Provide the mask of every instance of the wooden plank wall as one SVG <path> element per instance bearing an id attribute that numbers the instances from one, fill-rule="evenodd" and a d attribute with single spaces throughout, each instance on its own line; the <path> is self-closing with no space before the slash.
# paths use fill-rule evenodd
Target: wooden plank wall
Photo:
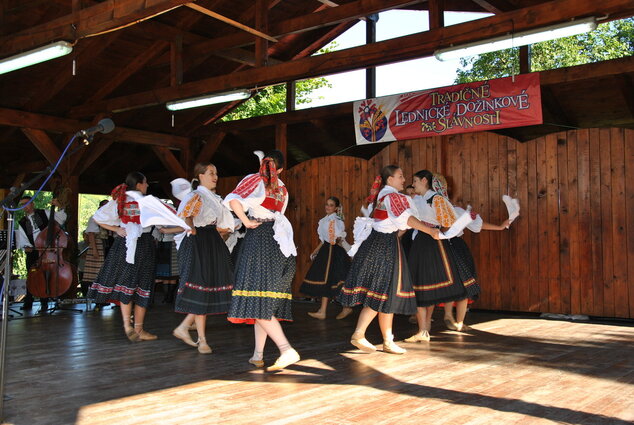
<path id="1" fill-rule="evenodd" d="M 384 164 L 400 164 L 409 182 L 414 171 L 421 169 L 439 170 L 447 176 L 453 201 L 462 206 L 470 205 L 488 222 L 499 223 L 507 216 L 501 197 L 507 193 L 520 199 L 522 214 L 509 231 L 464 235 L 474 255 L 483 292 L 475 307 L 496 310 L 561 313 L 626 318 L 634 318 L 634 130 L 614 129 L 582 129 L 554 134 L 524 143 L 491 133 L 471 133 L 391 143 L 370 160 L 341 156 L 317 158 L 297 165 L 282 176 L 291 194 L 287 215 L 294 226 L 299 255 L 294 290 L 298 288 L 309 266 L 308 256 L 317 244 L 316 223 L 324 214 L 324 203 L 327 196 L 336 195 L 343 201 L 350 244 L 354 219 L 374 177 Z M 217 192 L 224 195 L 233 188 L 240 178 L 222 178 Z"/>

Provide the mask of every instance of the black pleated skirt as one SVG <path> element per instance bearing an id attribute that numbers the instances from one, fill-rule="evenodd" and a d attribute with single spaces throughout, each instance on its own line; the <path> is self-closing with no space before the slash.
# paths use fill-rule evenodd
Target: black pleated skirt
<path id="1" fill-rule="evenodd" d="M 137 241 L 134 264 L 126 262 L 126 239 L 115 235 L 113 244 L 100 271 L 88 292 L 88 298 L 93 300 L 97 303 L 119 302 L 125 304 L 133 303 L 142 307 L 148 307 L 155 280 L 155 248 L 154 239 L 150 233 L 143 233 Z"/>
<path id="2" fill-rule="evenodd" d="M 481 291 L 481 289 L 478 282 L 475 263 L 469 248 L 462 238 L 457 237 L 450 240 L 451 242 L 451 247 L 459 267 L 460 275 L 467 293 L 467 298 L 474 301 L 478 299 Z"/>
<path id="3" fill-rule="evenodd" d="M 292 321 L 292 295 L 291 286 L 296 270 L 296 256 L 285 257 L 274 239 L 273 222 L 265 222 L 254 229 L 248 229 L 238 252 L 235 270 L 235 280 L 228 320 L 234 323 L 255 323 L 255 319 L 263 319 L 268 320 L 275 318 L 281 320 Z"/>
<path id="4" fill-rule="evenodd" d="M 317 254 L 300 288 L 300 292 L 307 295 L 331 298 L 334 298 L 340 291 L 349 269 L 350 265 L 350 260 L 345 250 L 339 245 L 334 245 L 324 242 Z"/>
<path id="5" fill-rule="evenodd" d="M 187 256 L 186 265 L 188 269 L 180 283 L 175 302 L 175 311 L 181 313 L 187 313 L 199 315 L 218 314 L 228 313 L 231 302 L 231 293 L 233 289 L 233 269 L 228 248 L 217 231 L 215 224 L 203 227 L 196 227 L 196 234 L 185 238 L 187 242 L 186 246 L 181 245 L 181 249 L 185 248 L 188 252 L 183 251 L 182 257 Z"/>
<path id="6" fill-rule="evenodd" d="M 369 236 L 361 245 L 353 260 L 345 281 L 337 299 L 343 306 L 350 307 L 361 305 L 382 313 L 413 314 L 416 310 L 415 294 L 412 286 L 409 268 L 396 232 L 390 233 L 382 233 L 373 230 Z"/>
<path id="7" fill-rule="evenodd" d="M 409 229 L 402 235 L 401 240 L 401 242 L 403 249 L 406 258 L 409 258 L 409 253 L 413 242 L 412 237 L 412 236 L 414 229 Z"/>
<path id="8" fill-rule="evenodd" d="M 448 240 L 436 240 L 424 232 L 419 232 L 413 242 L 409 256 L 409 260 L 412 276 L 413 286 L 416 293 L 416 299 L 418 307 L 425 307 L 445 302 L 457 301 L 467 297 L 466 286 L 471 283 L 458 257 L 454 246 L 456 240 L 462 241 L 459 237 Z"/>

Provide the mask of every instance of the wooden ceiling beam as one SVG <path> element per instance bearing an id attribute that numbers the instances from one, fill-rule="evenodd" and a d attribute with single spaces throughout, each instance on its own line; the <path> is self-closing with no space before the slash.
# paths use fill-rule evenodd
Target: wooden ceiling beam
<path id="1" fill-rule="evenodd" d="M 14 175 L 20 173 L 31 173 L 41 171 L 46 168 L 49 164 L 49 162 L 45 160 L 39 160 L 35 161 L 26 162 L 17 161 L 19 162 L 14 162 L 1 169 L 3 174 L 10 175 Z"/>
<path id="2" fill-rule="evenodd" d="M 226 132 L 219 131 L 212 135 L 209 140 L 207 140 L 205 144 L 201 150 L 198 154 L 196 160 L 197 163 L 208 161 L 210 161 L 213 156 L 219 147 L 226 135 Z"/>
<path id="3" fill-rule="evenodd" d="M 248 33 L 256 36 L 273 42 L 277 42 L 277 39 L 269 35 L 224 16 L 220 14 L 205 8 L 194 3 L 186 3 L 185 6 L 218 20 L 242 30 Z"/>
<path id="4" fill-rule="evenodd" d="M 169 149 L 165 147 L 157 146 L 152 146 L 152 149 L 158 158 L 168 171 L 173 179 L 178 178 L 187 178 L 187 173 L 179 161 Z"/>
<path id="5" fill-rule="evenodd" d="M 130 62 L 121 67 L 117 73 L 113 75 L 109 75 L 108 81 L 101 85 L 99 89 L 92 94 L 86 101 L 88 103 L 98 101 L 106 97 L 130 77 L 142 69 L 150 61 L 169 48 L 169 43 L 165 41 L 157 40 L 140 54 L 135 57 L 132 62 Z"/>
<path id="6" fill-rule="evenodd" d="M 31 128 L 22 128 L 21 130 L 46 159 L 51 164 L 55 164 L 59 159 L 62 153 L 53 141 L 43 130 Z"/>
<path id="7" fill-rule="evenodd" d="M 149 2 L 145 0 L 106 0 L 106 1 L 90 6 L 40 25 L 0 38 L 0 57 L 8 56 L 59 40 L 73 41 L 121 29 L 154 17 L 186 4 L 192 0 L 166 0 Z"/>
<path id="8" fill-rule="evenodd" d="M 252 52 L 245 49 L 238 48 L 234 48 L 225 50 L 214 52 L 214 55 L 229 60 L 253 67 L 257 66 L 257 60 L 256 55 Z M 270 65 L 279 64 L 283 62 L 267 56 L 267 63 Z"/>
<path id="9" fill-rule="evenodd" d="M 101 140 L 94 141 L 87 147 L 85 151 L 82 155 L 80 160 L 76 162 L 76 163 L 71 173 L 73 175 L 80 175 L 84 174 L 97 159 L 114 143 L 114 139 L 109 139 L 101 138 Z"/>
<path id="10" fill-rule="evenodd" d="M 165 87 L 70 109 L 73 116 L 89 116 L 104 111 L 119 112 L 209 93 L 217 93 L 238 88 L 249 88 L 282 83 L 288 81 L 321 76 L 372 66 L 377 66 L 395 62 L 431 56 L 436 49 L 490 38 L 506 34 L 511 31 L 522 31 L 551 25 L 577 18 L 596 15 L 625 14 L 634 14 L 634 3 L 630 0 L 605 0 L 599 3 L 593 0 L 556 0 L 523 9 L 464 23 L 436 29 L 361 46 L 305 58 L 264 68 L 257 68 L 209 78 L 184 84 L 176 88 Z M 339 10 L 342 6 L 331 10 Z"/>
<path id="11" fill-rule="evenodd" d="M 522 31 L 555 24 L 575 18 L 594 15 L 616 13 L 626 13 L 634 14 L 634 3 L 630 0 L 607 0 L 597 3 L 593 0 L 561 0 L 540 4 L 532 7 L 446 27 L 436 29 L 321 55 L 313 56 L 264 68 L 257 68 L 209 78 L 184 84 L 176 88 L 167 87 L 112 99 L 71 109 L 72 116 L 91 116 L 103 111 L 119 112 L 200 95 L 204 93 L 217 93 L 238 88 L 249 88 L 338 73 L 370 66 L 378 66 L 400 61 L 431 56 L 436 49 L 499 36 L 512 31 Z M 530 20 L 526 19 L 527 13 L 531 16 Z"/>
<path id="12" fill-rule="evenodd" d="M 269 24 L 268 4 L 268 0 L 256 0 L 255 3 L 256 14 L 255 19 L 255 25 L 258 31 L 267 32 Z M 266 66 L 269 64 L 268 49 L 269 48 L 268 39 L 259 37 L 255 41 L 255 61 L 257 67 Z"/>
<path id="13" fill-rule="evenodd" d="M 514 5 L 505 0 L 471 0 L 476 4 L 481 7 L 488 12 L 495 14 L 503 13 L 509 11 L 516 9 Z"/>
<path id="14" fill-rule="evenodd" d="M 66 58 L 50 73 L 50 77 L 41 81 L 38 89 L 34 91 L 38 95 L 31 98 L 29 102 L 23 105 L 22 109 L 34 111 L 39 109 L 61 92 L 66 86 L 72 82 L 75 77 L 72 71 L 72 62 L 75 61 L 81 64 L 88 64 L 113 42 L 118 38 L 118 34 L 109 35 L 111 36 L 88 40 L 77 47 L 74 53 Z"/>
<path id="15" fill-rule="evenodd" d="M 160 56 L 177 39 L 182 38 L 183 42 L 192 37 L 199 37 L 188 32 L 202 17 L 195 15 L 184 19 L 180 21 L 181 28 L 177 28 L 155 21 L 145 21 L 143 24 L 143 31 L 147 31 L 148 28 L 154 28 L 157 32 L 169 35 L 165 41 L 161 38 L 155 41 L 131 62 L 121 67 L 119 72 L 114 76 L 109 78 L 86 102 L 87 103 L 99 101 L 107 96 L 123 83 L 130 77 L 142 69 L 155 58 Z M 137 26 L 139 32 L 141 30 L 140 26 Z M 170 50 L 170 63 L 172 59 Z"/>
<path id="16" fill-rule="evenodd" d="M 334 8 L 329 8 L 316 12 L 277 23 L 271 22 L 269 26 L 269 33 L 278 38 L 285 35 L 304 32 L 360 18 L 367 15 L 419 3 L 424 0 L 360 0 Z M 206 52 L 225 49 L 233 47 L 241 47 L 255 43 L 253 37 L 248 34 L 240 33 L 233 33 L 189 47 L 186 51 L 187 56 L 195 56 Z"/>
<path id="17" fill-rule="evenodd" d="M 76 120 L 4 108 L 0 108 L 0 125 L 51 131 L 57 133 L 74 133 L 81 129 L 90 127 L 90 122 Z M 190 145 L 190 138 L 135 129 L 120 127 L 115 127 L 114 131 L 102 137 L 121 142 L 143 144 L 169 147 L 179 149 Z"/>
<path id="18" fill-rule="evenodd" d="M 351 114 L 353 106 L 353 102 L 346 102 L 338 104 L 299 110 L 283 113 L 262 116 L 234 121 L 218 122 L 212 126 L 212 131 L 234 132 L 242 130 L 255 129 L 264 127 L 273 126 L 281 122 L 289 124 L 314 120 L 323 119 L 338 115 Z"/>
<path id="19" fill-rule="evenodd" d="M 293 55 L 293 60 L 295 60 L 306 57 L 311 55 L 346 31 L 357 23 L 357 21 L 349 21 L 347 22 L 343 22 L 333 27 L 328 31 L 321 36 L 303 49 L 294 56 Z"/>

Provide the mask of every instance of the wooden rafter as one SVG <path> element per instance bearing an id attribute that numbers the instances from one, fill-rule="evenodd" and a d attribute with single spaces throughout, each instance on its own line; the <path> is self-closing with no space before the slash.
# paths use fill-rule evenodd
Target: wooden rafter
<path id="1" fill-rule="evenodd" d="M 234 48 L 225 50 L 214 52 L 214 55 L 220 57 L 243 64 L 253 67 L 257 66 L 257 55 L 252 52 L 245 49 L 238 48 Z M 267 57 L 267 64 L 272 65 L 282 63 L 282 62 L 278 60 L 273 58 Z"/>
<path id="2" fill-rule="evenodd" d="M 205 144 L 197 156 L 196 162 L 202 162 L 209 161 L 213 156 L 219 147 L 226 135 L 225 132 L 220 131 L 213 134 L 210 138 Z"/>
<path id="3" fill-rule="evenodd" d="M 136 56 L 133 60 L 120 68 L 118 72 L 111 76 L 100 88 L 91 95 L 87 102 L 95 102 L 102 99 L 111 93 L 124 82 L 133 75 L 139 71 L 150 61 L 164 51 L 168 49 L 169 43 L 161 40 L 157 40 L 140 54 Z"/>
<path id="4" fill-rule="evenodd" d="M 171 59 L 170 74 L 170 84 L 173 88 L 181 84 L 183 79 L 183 43 L 182 36 L 177 36 L 170 46 L 170 55 Z"/>
<path id="5" fill-rule="evenodd" d="M 186 6 L 201 13 L 219 20 L 249 33 L 273 42 L 277 42 L 277 39 L 269 35 L 255 29 L 247 26 L 229 18 L 198 5 L 194 3 L 187 3 Z"/>
<path id="6" fill-rule="evenodd" d="M 46 159 L 51 164 L 55 164 L 59 159 L 62 153 L 49 136 L 43 130 L 32 128 L 22 128 L 22 131 L 27 137 Z"/>
<path id="7" fill-rule="evenodd" d="M 59 133 L 70 133 L 72 134 L 81 129 L 90 127 L 91 123 L 87 122 L 64 118 L 4 108 L 0 108 L 0 125 L 49 131 Z M 171 147 L 177 149 L 188 146 L 190 142 L 189 138 L 160 133 L 121 127 L 116 127 L 111 133 L 103 136 L 105 138 L 111 138 L 116 141 L 141 144 Z"/>
<path id="8" fill-rule="evenodd" d="M 37 161 L 23 162 L 16 162 L 12 163 L 7 166 L 2 168 L 2 173 L 8 175 L 13 175 L 21 173 L 31 173 L 43 170 L 45 168 L 50 164 L 47 160 L 35 160 Z"/>
<path id="9" fill-rule="evenodd" d="M 256 0 L 255 5 L 256 11 L 255 22 L 257 30 L 263 32 L 267 32 L 269 23 L 268 17 L 268 4 L 267 0 Z M 255 64 L 259 67 L 268 65 L 268 39 L 259 37 L 255 41 Z"/>
<path id="10" fill-rule="evenodd" d="M 337 25 L 324 34 L 293 57 L 294 60 L 311 55 L 320 48 L 343 33 L 356 22 L 348 21 Z M 208 125 L 215 122 L 247 100 L 230 102 L 218 110 L 210 117 L 205 117 L 202 121 L 198 119 L 198 125 L 189 125 L 184 135 L 194 134 L 199 127 Z M 269 64 L 272 65 L 280 62 L 269 57 Z M 283 43 L 289 37 L 295 36 L 290 34 L 280 41 Z M 315 10 L 318 11 L 323 10 L 323 5 Z M 287 111 L 295 109 L 287 106 Z M 239 68 L 234 71 L 235 73 L 241 69 Z M 293 93 L 293 106 L 294 104 L 294 91 Z M 287 94 L 287 105 L 288 103 L 288 92 Z"/>
<path id="11" fill-rule="evenodd" d="M 81 175 L 114 143 L 114 139 L 106 139 L 102 138 L 102 140 L 99 140 L 92 143 L 87 147 L 80 160 L 76 162 L 74 167 L 71 172 L 71 174 L 76 175 Z"/>
<path id="12" fill-rule="evenodd" d="M 472 0 L 473 2 L 481 7 L 488 12 L 495 14 L 497 14 L 505 12 L 510 11 L 516 8 L 512 4 L 505 0 Z"/>
<path id="13" fill-rule="evenodd" d="M 119 72 L 112 76 L 105 82 L 101 86 L 87 101 L 87 103 L 98 101 L 106 97 L 133 75 L 142 69 L 154 59 L 162 54 L 176 38 L 183 37 L 183 42 L 187 39 L 189 34 L 187 30 L 195 25 L 202 17 L 195 15 L 181 21 L 181 28 L 176 28 L 154 21 L 147 21 L 143 23 L 143 32 L 149 28 L 158 27 L 158 32 L 163 33 L 167 32 L 169 36 L 167 40 L 163 41 L 160 39 L 155 41 L 139 55 L 120 69 Z M 170 61 L 172 59 L 170 50 Z"/>
<path id="14" fill-rule="evenodd" d="M 269 33 L 278 38 L 285 35 L 304 32 L 353 20 L 375 13 L 419 3 L 423 0 L 359 0 L 334 8 L 326 8 L 318 12 L 312 13 L 276 23 L 271 22 L 269 26 Z M 253 37 L 248 34 L 238 33 L 227 35 L 191 46 L 186 51 L 187 56 L 195 56 L 206 52 L 225 49 L 233 47 L 242 47 L 253 43 Z"/>
<path id="15" fill-rule="evenodd" d="M 152 146 L 153 151 L 168 171 L 173 178 L 185 178 L 187 175 L 187 173 L 179 161 L 168 148 L 164 147 L 156 146 Z"/>
<path id="16" fill-rule="evenodd" d="M 147 0 L 107 0 L 102 2 L 48 22 L 44 24 L 35 26 L 23 31 L 0 38 L 0 57 L 9 56 L 13 54 L 40 46 L 56 40 L 73 41 L 124 28 L 154 17 L 186 4 L 192 0 L 168 0 L 148 2 Z"/>
<path id="17" fill-rule="evenodd" d="M 38 95 L 31 98 L 29 102 L 21 107 L 26 110 L 38 110 L 57 95 L 62 92 L 65 87 L 72 82 L 75 77 L 72 72 L 72 60 L 86 65 L 97 57 L 113 42 L 118 38 L 118 34 L 113 34 L 99 39 L 94 39 L 88 40 L 76 48 L 75 54 L 68 57 L 63 60 L 50 75 L 50 77 L 41 81 L 39 89 L 35 91 Z"/>
<path id="18" fill-rule="evenodd" d="M 599 4 L 593 0 L 559 0 L 533 6 L 529 9 L 518 10 L 486 18 L 366 45 L 302 59 L 264 68 L 251 69 L 192 82 L 184 84 L 177 88 L 166 87 L 74 108 L 70 111 L 73 116 L 90 116 L 102 111 L 118 112 L 194 96 L 204 93 L 216 93 L 237 88 L 248 88 L 325 75 L 371 66 L 376 66 L 411 59 L 431 56 L 436 49 L 494 37 L 513 31 L 522 31 L 541 27 L 584 16 L 615 13 L 622 14 L 634 14 L 634 3 L 629 0 L 605 0 Z M 525 19 L 526 14 L 531 14 L 532 20 Z M 553 8 L 553 3 L 557 3 L 557 8 Z"/>
<path id="19" fill-rule="evenodd" d="M 429 28 L 431 29 L 440 28 L 444 26 L 444 3 L 440 0 L 428 0 L 429 18 Z"/>

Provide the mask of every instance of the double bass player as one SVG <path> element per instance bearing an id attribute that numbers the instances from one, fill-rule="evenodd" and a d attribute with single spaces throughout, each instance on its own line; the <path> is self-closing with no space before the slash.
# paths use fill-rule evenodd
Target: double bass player
<path id="1" fill-rule="evenodd" d="M 39 257 L 39 252 L 34 248 L 36 239 L 40 232 L 48 226 L 50 212 L 43 209 L 36 209 L 32 202 L 24 208 L 25 215 L 18 223 L 16 230 L 16 247 L 25 251 L 26 255 L 26 265 L 28 271 L 36 264 Z M 57 207 L 57 209 L 54 214 L 56 222 L 63 226 L 68 216 L 57 199 L 52 199 L 51 205 Z M 33 301 L 33 295 L 27 291 L 22 310 L 28 310 L 32 309 Z M 41 308 L 42 313 L 48 309 L 48 298 L 40 298 Z M 26 204 L 31 200 L 31 196 L 24 196 L 19 200 L 19 205 L 22 206 Z"/>

